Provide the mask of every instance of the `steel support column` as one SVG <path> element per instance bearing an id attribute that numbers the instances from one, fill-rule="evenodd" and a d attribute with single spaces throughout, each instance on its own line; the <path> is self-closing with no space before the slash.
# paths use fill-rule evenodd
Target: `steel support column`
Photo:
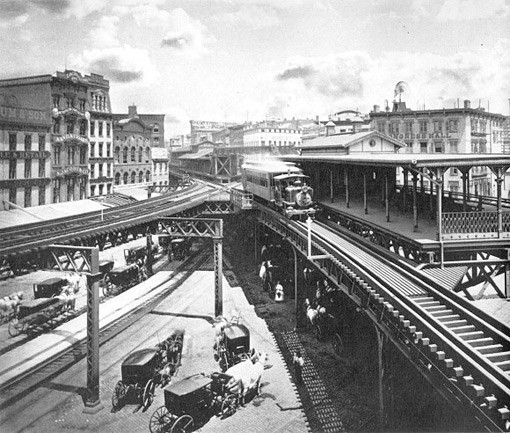
<path id="1" fill-rule="evenodd" d="M 350 207 L 349 196 L 349 176 L 348 169 L 346 166 L 344 169 L 344 173 L 345 193 L 345 197 L 346 207 L 348 208 Z"/>
<path id="2" fill-rule="evenodd" d="M 99 384 L 99 290 L 99 285 L 102 275 L 99 271 L 99 250 L 96 246 L 91 252 L 90 265 L 90 274 L 87 274 L 87 397 L 85 403 L 84 413 L 96 413 L 104 408 L 100 401 Z"/>
<path id="3" fill-rule="evenodd" d="M 416 232 L 418 231 L 418 220 L 417 199 L 417 186 L 418 178 L 417 174 L 413 173 L 413 181 L 412 179 L 413 185 L 413 231 Z"/>
<path id="4" fill-rule="evenodd" d="M 367 176 L 365 171 L 363 171 L 363 190 L 364 208 L 364 213 L 367 214 L 368 214 L 368 210 L 367 191 L 367 180 L 366 178 Z"/>
<path id="5" fill-rule="evenodd" d="M 390 222 L 389 204 L 389 193 L 388 176 L 388 172 L 386 169 L 385 176 L 384 188 L 385 200 L 385 205 L 386 221 L 389 222 Z"/>
<path id="6" fill-rule="evenodd" d="M 403 169 L 404 182 L 403 189 L 403 198 L 402 198 L 404 213 L 406 210 L 407 204 L 407 200 L 408 180 L 408 171 L 407 169 Z"/>
<path id="7" fill-rule="evenodd" d="M 387 337 L 384 333 L 380 331 L 378 327 L 374 324 L 375 331 L 377 336 L 378 346 L 378 379 L 379 401 L 379 423 L 383 430 L 386 425 L 386 413 L 385 409 L 384 386 L 385 371 L 383 354 L 385 349 Z"/>
<path id="8" fill-rule="evenodd" d="M 213 238 L 214 252 L 214 268 L 215 290 L 215 317 L 222 316 L 223 314 L 223 302 L 222 281 L 223 277 L 222 268 L 222 238 Z M 222 233 L 223 221 L 220 219 L 220 229 Z"/>
<path id="9" fill-rule="evenodd" d="M 334 201 L 334 185 L 333 181 L 334 177 L 333 173 L 333 169 L 330 169 L 330 200 L 332 204 Z"/>

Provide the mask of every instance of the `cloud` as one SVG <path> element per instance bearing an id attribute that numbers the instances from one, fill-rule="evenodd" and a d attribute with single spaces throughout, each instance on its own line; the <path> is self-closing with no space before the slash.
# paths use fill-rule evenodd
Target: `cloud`
<path id="1" fill-rule="evenodd" d="M 445 0 L 436 17 L 440 21 L 454 21 L 477 20 L 481 20 L 491 18 L 505 18 L 510 16 L 510 5 L 504 0 Z"/>
<path id="2" fill-rule="evenodd" d="M 115 47 L 99 49 L 85 50 L 81 55 L 70 58 L 70 63 L 78 70 L 88 71 L 101 74 L 107 79 L 114 82 L 123 83 L 127 83 L 138 82 L 143 84 L 147 84 L 153 81 L 156 73 L 151 61 L 148 49 L 133 48 L 126 45 L 122 47 Z"/>
<path id="3" fill-rule="evenodd" d="M 153 1 L 151 2 L 137 2 L 131 5 L 126 5 L 123 1 L 123 3 L 113 8 L 113 12 L 122 15 L 131 14 L 135 22 L 138 26 L 157 27 L 165 27 L 170 20 L 170 13 L 167 11 L 158 7 L 159 1 Z"/>
<path id="4" fill-rule="evenodd" d="M 89 39 L 91 43 L 91 46 L 98 47 L 110 47 L 119 45 L 118 36 L 118 29 L 117 25 L 120 19 L 116 16 L 102 16 L 96 23 L 94 28 L 90 30 L 89 35 Z"/>
<path id="5" fill-rule="evenodd" d="M 228 12 L 215 15 L 212 20 L 230 25 L 254 28 L 256 29 L 272 27 L 282 23 L 273 7 L 265 5 L 249 4 L 241 5 L 240 9 L 234 12 Z"/>
<path id="6" fill-rule="evenodd" d="M 167 48 L 193 56 L 198 56 L 207 52 L 207 45 L 215 41 L 213 37 L 208 35 L 207 28 L 201 22 L 190 17 L 181 7 L 172 11 L 169 15 L 168 25 L 169 29 L 166 34 L 161 43 L 162 46 Z"/>
<path id="7" fill-rule="evenodd" d="M 357 52 L 348 52 L 337 55 L 321 58 L 298 59 L 293 61 L 297 63 L 289 67 L 282 72 L 277 74 L 276 79 L 280 81 L 284 81 L 294 79 L 301 80 L 305 87 L 316 91 L 328 97 L 341 97 L 344 95 L 361 97 L 363 94 L 363 81 L 362 74 L 369 66 L 370 58 L 367 53 Z"/>
<path id="8" fill-rule="evenodd" d="M 68 18 L 73 16 L 79 19 L 83 18 L 93 12 L 102 10 L 106 5 L 103 0 L 0 0 L 0 22 L 6 23 L 10 23 L 15 26 L 19 24 L 19 17 L 26 16 L 37 16 L 41 12 L 63 17 Z"/>

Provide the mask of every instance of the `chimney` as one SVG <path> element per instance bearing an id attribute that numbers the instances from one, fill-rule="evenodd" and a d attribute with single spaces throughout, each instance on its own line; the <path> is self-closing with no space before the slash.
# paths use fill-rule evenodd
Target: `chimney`
<path id="1" fill-rule="evenodd" d="M 133 104 L 128 107 L 128 113 L 129 117 L 135 117 L 137 114 L 137 109 L 136 105 Z"/>
<path id="2" fill-rule="evenodd" d="M 374 105 L 373 108 L 373 112 L 378 113 L 380 110 L 380 106 L 378 105 Z"/>
<path id="3" fill-rule="evenodd" d="M 464 108 L 471 108 L 471 101 L 466 99 L 465 101 L 464 99 Z"/>

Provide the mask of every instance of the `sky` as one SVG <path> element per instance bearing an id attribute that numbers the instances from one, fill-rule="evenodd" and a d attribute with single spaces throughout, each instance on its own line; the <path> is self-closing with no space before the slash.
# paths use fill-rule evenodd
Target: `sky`
<path id="1" fill-rule="evenodd" d="M 129 105 L 136 104 L 140 113 L 166 114 L 165 137 L 189 133 L 189 120 L 239 122 L 279 118 L 325 118 L 339 111 L 352 109 L 367 113 L 376 105 L 392 104 L 396 82 L 405 81 L 408 85 L 401 97 L 411 109 L 451 108 L 469 98 L 473 107 L 481 106 L 493 112 L 509 115 L 510 81 L 510 0 L 138 0 L 0 0 L 0 79 L 52 73 L 72 68 L 84 74 L 97 73 L 109 80 L 113 113 L 126 113 Z"/>

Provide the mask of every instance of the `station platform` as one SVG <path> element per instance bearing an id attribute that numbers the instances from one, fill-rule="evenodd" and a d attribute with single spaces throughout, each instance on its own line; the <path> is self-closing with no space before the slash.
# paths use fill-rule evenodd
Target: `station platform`
<path id="1" fill-rule="evenodd" d="M 147 329 L 137 323 L 131 326 L 140 338 L 138 342 L 128 336 L 123 340 L 122 334 L 100 348 L 100 396 L 104 409 L 93 415 L 83 413 L 84 406 L 79 391 L 86 389 L 86 360 L 81 361 L 40 388 L 0 411 L 0 431 L 12 432 L 21 431 L 27 432 L 36 431 L 68 432 L 79 431 L 122 433 L 148 431 L 149 419 L 153 412 L 164 403 L 162 389 L 157 389 L 155 399 L 148 411 L 133 413 L 133 406 L 128 406 L 115 413 L 111 411 L 111 394 L 120 373 L 120 361 L 131 351 L 143 347 L 152 347 L 167 335 L 154 335 L 154 329 Z M 180 276 L 179 272 L 161 270 L 149 279 L 100 305 L 100 327 L 105 326 L 146 300 L 166 292 L 170 293 L 144 320 L 151 321 L 167 321 L 168 327 L 162 328 L 169 333 L 173 329 L 185 329 L 185 334 L 181 365 L 173 381 L 201 372 L 220 371 L 213 357 L 214 330 L 212 326 L 214 306 L 214 273 L 210 271 L 196 271 L 178 287 L 173 287 Z M 295 386 L 274 338 L 263 319 L 259 318 L 245 297 L 241 287 L 233 287 L 223 278 L 223 309 L 226 316 L 235 311 L 250 330 L 251 346 L 268 354 L 267 369 L 263 372 L 261 394 L 225 420 L 213 416 L 199 431 L 205 432 L 236 432 L 240 431 L 261 432 L 308 432 L 309 428 Z M 0 385 L 44 362 L 56 353 L 85 338 L 86 317 L 83 315 L 0 356 Z"/>

